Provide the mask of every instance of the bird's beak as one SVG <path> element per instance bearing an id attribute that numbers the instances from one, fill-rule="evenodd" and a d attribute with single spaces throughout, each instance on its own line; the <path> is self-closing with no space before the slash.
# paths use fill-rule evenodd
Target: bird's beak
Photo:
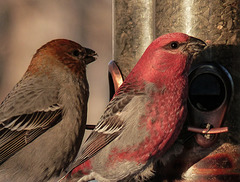
<path id="1" fill-rule="evenodd" d="M 97 53 L 94 51 L 88 48 L 85 48 L 86 52 L 85 63 L 88 64 L 96 60 Z"/>
<path id="2" fill-rule="evenodd" d="M 207 45 L 204 41 L 201 40 L 194 37 L 190 37 L 189 41 L 186 48 L 187 49 L 189 53 L 193 55 L 198 53 L 202 51 Z"/>

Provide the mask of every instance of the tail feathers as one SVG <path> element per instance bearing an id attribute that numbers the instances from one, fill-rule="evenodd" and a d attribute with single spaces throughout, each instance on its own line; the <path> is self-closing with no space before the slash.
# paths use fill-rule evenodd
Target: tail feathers
<path id="1" fill-rule="evenodd" d="M 91 180 L 90 178 L 92 178 L 91 175 L 92 167 L 90 162 L 89 160 L 85 162 L 74 168 L 69 172 L 68 172 L 66 176 L 64 176 L 61 180 L 60 178 L 59 182 L 73 182 L 77 181 L 82 182 L 80 181 L 85 181 L 86 178 L 86 181 Z"/>

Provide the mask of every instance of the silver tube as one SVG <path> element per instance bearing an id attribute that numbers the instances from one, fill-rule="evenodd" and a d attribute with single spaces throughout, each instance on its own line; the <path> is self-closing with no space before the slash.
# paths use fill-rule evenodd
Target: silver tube
<path id="1" fill-rule="evenodd" d="M 155 29 L 154 22 L 155 11 L 154 13 L 155 5 L 155 0 L 114 0 L 113 3 L 113 58 L 116 62 L 118 66 L 119 66 L 124 78 L 127 76 L 141 56 L 150 43 L 154 40 L 154 31 Z"/>

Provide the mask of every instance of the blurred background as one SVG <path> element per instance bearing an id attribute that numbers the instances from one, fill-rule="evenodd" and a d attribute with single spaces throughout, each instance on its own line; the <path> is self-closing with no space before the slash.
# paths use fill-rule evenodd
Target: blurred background
<path id="1" fill-rule="evenodd" d="M 240 55 L 239 51 L 240 39 L 240 0 L 226 0 L 222 1 L 216 0 L 181 0 L 177 1 L 167 0 L 96 0 L 26 0 L 22 1 L 12 0 L 0 0 L 0 100 L 2 101 L 7 94 L 20 79 L 26 70 L 36 50 L 48 41 L 58 38 L 66 38 L 77 42 L 96 51 L 99 55 L 97 61 L 89 65 L 87 69 L 87 75 L 90 88 L 90 94 L 88 106 L 88 124 L 96 124 L 109 100 L 108 76 L 107 65 L 112 58 L 112 43 L 115 48 L 114 57 L 125 77 L 129 72 L 143 52 L 153 39 L 163 34 L 171 32 L 183 32 L 209 42 L 213 45 L 203 58 L 220 64 L 226 68 L 232 76 L 235 86 L 233 102 L 225 121 L 224 126 L 229 126 L 229 132 L 220 135 L 215 145 L 205 148 L 198 145 L 193 137 L 185 145 L 184 151 L 179 157 L 173 159 L 169 165 L 164 167 L 159 164 L 156 171 L 160 171 L 163 179 L 177 179 L 190 167 L 189 177 L 196 176 L 197 180 L 205 178 L 209 181 L 211 177 L 214 181 L 219 178 L 224 180 L 231 179 L 239 179 L 240 124 L 240 114 L 239 110 L 240 96 Z M 112 42 L 112 28 L 115 38 Z M 86 131 L 85 140 L 90 131 Z M 155 181 L 160 181 L 158 174 Z M 114 20 L 112 16 L 112 8 L 114 12 Z M 176 174 L 176 166 L 178 171 Z"/>
<path id="2" fill-rule="evenodd" d="M 10 0 L 6 1 L 0 0 L 0 88 L 0 100 L 2 101 L 7 94 L 20 79 L 26 70 L 33 56 L 37 49 L 47 42 L 53 39 L 62 38 L 69 39 L 79 43 L 84 47 L 88 47 L 94 50 L 98 53 L 98 57 L 97 61 L 87 66 L 87 75 L 90 88 L 90 94 L 88 106 L 88 117 L 87 124 L 95 124 L 99 119 L 108 101 L 108 78 L 107 65 L 111 58 L 111 29 L 112 23 L 111 6 L 112 2 L 108 0 L 90 0 L 86 1 L 82 0 L 28 0 L 22 1 Z"/>

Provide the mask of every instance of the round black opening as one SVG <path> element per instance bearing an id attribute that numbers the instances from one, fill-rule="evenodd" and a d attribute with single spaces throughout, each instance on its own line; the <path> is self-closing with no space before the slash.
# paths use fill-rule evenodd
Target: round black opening
<path id="1" fill-rule="evenodd" d="M 217 108 L 223 103 L 225 96 L 225 89 L 223 81 L 216 75 L 214 74 L 209 73 L 205 73 L 199 75 L 193 79 L 190 83 L 189 88 L 189 98 L 192 105 L 198 109 L 204 111 L 211 111 Z"/>

